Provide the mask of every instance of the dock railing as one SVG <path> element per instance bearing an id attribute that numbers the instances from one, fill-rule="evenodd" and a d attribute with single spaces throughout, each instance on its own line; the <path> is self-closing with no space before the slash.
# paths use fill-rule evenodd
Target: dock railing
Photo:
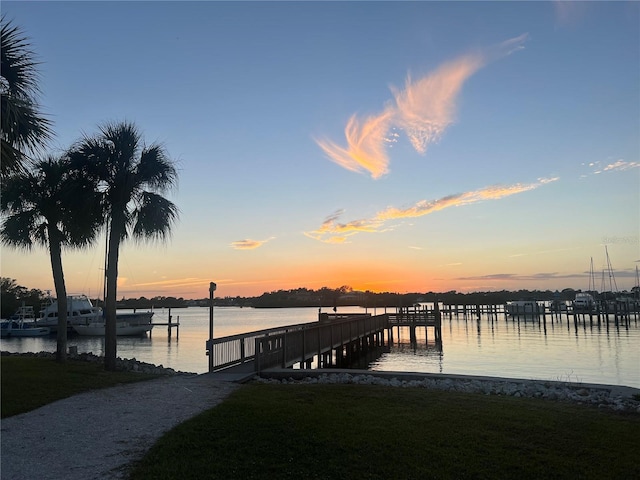
<path id="1" fill-rule="evenodd" d="M 262 369 L 278 366 L 288 367 L 298 362 L 305 362 L 317 355 L 324 354 L 349 343 L 383 331 L 388 328 L 388 315 L 372 316 L 368 314 L 356 315 L 323 315 L 320 321 L 255 331 L 206 341 L 206 348 L 211 372 L 254 362 L 253 368 L 257 373 Z"/>
<path id="2" fill-rule="evenodd" d="M 253 361 L 255 357 L 255 340 L 262 337 L 273 336 L 289 331 L 296 331 L 304 328 L 309 323 L 305 323 L 273 328 L 213 339 L 206 342 L 206 347 L 207 353 L 210 357 L 210 371 L 217 371 L 232 366 L 248 362 Z"/>
<path id="3" fill-rule="evenodd" d="M 389 327 L 389 320 L 386 314 L 374 316 L 367 314 L 359 314 L 333 318 L 329 316 L 328 321 L 323 321 L 307 324 L 307 328 L 256 338 L 255 356 L 257 372 L 269 368 L 277 367 L 286 368 L 290 367 L 297 363 L 304 363 L 317 356 L 319 358 L 324 354 L 326 354 L 350 344 L 383 332 Z"/>

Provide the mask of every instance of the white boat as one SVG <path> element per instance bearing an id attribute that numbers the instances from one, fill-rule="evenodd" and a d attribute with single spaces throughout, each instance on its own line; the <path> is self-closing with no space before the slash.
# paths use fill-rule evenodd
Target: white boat
<path id="1" fill-rule="evenodd" d="M 35 314 L 32 306 L 25 306 L 24 302 L 13 315 L 6 320 L 2 320 L 0 326 L 0 337 L 4 338 L 9 337 L 29 337 L 44 336 L 50 334 L 50 329 L 46 327 L 41 327 L 35 323 Z"/>
<path id="2" fill-rule="evenodd" d="M 592 295 L 588 293 L 583 292 L 577 293 L 575 298 L 573 302 L 573 310 L 576 312 L 589 312 L 593 310 L 595 306 L 595 301 Z"/>
<path id="3" fill-rule="evenodd" d="M 544 305 L 534 300 L 519 300 L 517 301 L 513 301 L 506 304 L 506 310 L 507 314 L 512 315 L 536 315 L 540 314 L 544 312 Z"/>
<path id="4" fill-rule="evenodd" d="M 51 333 L 49 327 L 41 327 L 32 322 L 27 322 L 20 320 L 3 320 L 0 325 L 0 337 L 4 338 L 11 337 L 32 337 L 45 336 Z"/>
<path id="5" fill-rule="evenodd" d="M 84 324 L 94 322 L 102 321 L 102 308 L 94 306 L 89 298 L 85 295 L 71 295 L 67 297 L 67 322 L 68 328 L 78 324 Z M 48 327 L 53 331 L 57 331 L 58 323 L 58 303 L 56 299 L 49 298 L 49 303 L 41 310 L 39 319 L 37 321 L 38 326 Z"/>
<path id="6" fill-rule="evenodd" d="M 104 335 L 104 329 L 102 326 L 102 333 L 96 333 L 96 325 L 104 325 L 104 313 L 102 308 L 94 306 L 89 298 L 85 295 L 72 295 L 67 298 L 67 322 L 68 328 L 82 335 Z M 117 323 L 122 324 L 126 323 L 128 328 L 121 331 L 131 331 L 135 326 L 134 333 L 124 333 L 121 335 L 134 335 L 143 333 L 150 330 L 151 318 L 154 312 L 135 312 L 131 313 L 117 313 Z M 37 321 L 38 326 L 48 327 L 53 332 L 57 331 L 58 323 L 58 302 L 54 299 L 50 299 L 50 303 L 40 312 L 40 317 Z M 88 330 L 85 327 L 92 324 L 94 327 Z M 93 333 L 83 333 L 90 330 Z"/>
<path id="7" fill-rule="evenodd" d="M 116 336 L 137 336 L 142 335 L 151 330 L 153 326 L 150 322 L 150 316 L 148 323 L 139 323 L 123 321 L 116 321 Z M 105 322 L 103 321 L 78 325 L 73 325 L 73 329 L 78 335 L 87 336 L 105 336 Z"/>
<path id="8" fill-rule="evenodd" d="M 152 329 L 153 325 L 151 322 L 154 312 L 135 312 L 131 313 L 116 313 L 116 335 L 121 336 L 135 336 L 144 334 Z M 77 334 L 85 336 L 105 336 L 105 321 L 103 316 L 98 321 L 88 321 L 84 323 L 77 323 L 73 324 L 73 329 Z"/>

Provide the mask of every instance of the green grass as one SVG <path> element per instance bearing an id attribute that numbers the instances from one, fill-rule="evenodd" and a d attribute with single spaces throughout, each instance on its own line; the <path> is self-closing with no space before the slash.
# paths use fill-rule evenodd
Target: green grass
<path id="1" fill-rule="evenodd" d="M 66 364 L 57 363 L 53 358 L 22 356 L 1 356 L 0 360 L 1 374 L 1 398 L 0 413 L 3 418 L 32 410 L 49 403 L 89 390 L 113 386 L 118 384 L 155 378 L 156 376 L 124 371 L 112 372 L 105 371 L 103 364 L 69 360 Z"/>
<path id="2" fill-rule="evenodd" d="M 472 478 L 571 479 L 640 478 L 640 416 L 636 414 L 619 414 L 590 407 L 541 400 L 362 385 L 274 385 L 257 384 L 244 386 L 220 405 L 173 429 L 158 442 L 132 472 L 132 480 L 159 479 L 388 479 Z"/>

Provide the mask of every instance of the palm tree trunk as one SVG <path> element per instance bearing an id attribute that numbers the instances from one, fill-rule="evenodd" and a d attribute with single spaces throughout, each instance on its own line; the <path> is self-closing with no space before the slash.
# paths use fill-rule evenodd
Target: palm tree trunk
<path id="1" fill-rule="evenodd" d="M 67 296 L 61 257 L 61 246 L 59 241 L 55 238 L 55 234 L 50 231 L 49 234 L 51 263 L 58 306 L 57 350 L 56 351 L 56 362 L 65 363 L 67 358 Z"/>
<path id="2" fill-rule="evenodd" d="M 119 247 L 122 228 L 122 222 L 115 221 L 112 218 L 109 234 L 107 259 L 106 280 L 105 313 L 105 369 L 113 372 L 116 368 L 117 339 L 116 332 L 116 311 L 117 289 Z"/>

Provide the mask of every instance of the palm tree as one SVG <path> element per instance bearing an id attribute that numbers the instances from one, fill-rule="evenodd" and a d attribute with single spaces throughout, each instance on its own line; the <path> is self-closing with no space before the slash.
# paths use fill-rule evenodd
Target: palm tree
<path id="1" fill-rule="evenodd" d="M 105 333 L 105 369 L 115 370 L 117 341 L 116 336 L 116 306 L 119 250 L 121 242 L 130 237 L 139 240 L 163 240 L 167 238 L 178 216 L 177 207 L 161 195 L 177 183 L 177 172 L 165 149 L 160 144 L 144 145 L 139 130 L 130 122 L 117 123 L 108 123 L 102 126 L 98 135 L 91 137 L 85 136 L 72 150 L 71 155 L 76 165 L 85 169 L 87 175 L 96 179 L 103 196 L 107 226 L 107 251 L 105 313 L 106 318 Z"/>
<path id="2" fill-rule="evenodd" d="M 80 248 L 88 246 L 92 243 L 100 229 L 102 218 L 100 214 L 100 197 L 96 194 L 95 185 L 91 180 L 70 168 L 69 158 L 55 158 L 51 156 L 37 162 L 32 171 L 21 171 L 4 178 L 2 182 L 2 196 L 0 204 L 4 217 L 0 231 L 0 238 L 4 244 L 15 248 L 29 250 L 35 245 L 48 246 L 50 257 L 55 289 L 58 302 L 57 359 L 60 363 L 66 361 L 67 339 L 67 296 L 62 261 L 62 249 L 66 247 L 71 248 Z"/>
<path id="3" fill-rule="evenodd" d="M 1 106 L 0 104 L 1 152 L 2 162 L 0 168 L 0 174 L 4 176 L 24 169 L 29 152 L 38 151 L 51 136 L 50 121 L 40 114 L 36 98 L 39 91 L 37 65 L 34 54 L 27 39 L 19 28 L 13 25 L 2 16 L 0 20 L 0 57 L 1 61 L 0 80 Z"/>

